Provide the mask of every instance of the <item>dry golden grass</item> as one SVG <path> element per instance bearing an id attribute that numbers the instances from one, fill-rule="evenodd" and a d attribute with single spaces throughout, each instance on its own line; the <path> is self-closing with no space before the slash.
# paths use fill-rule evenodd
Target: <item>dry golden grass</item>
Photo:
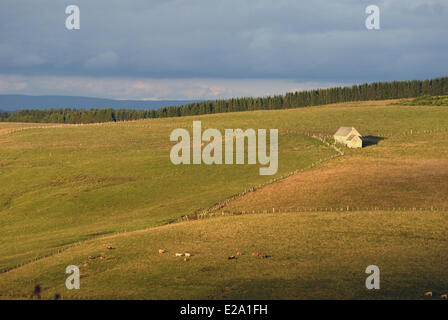
<path id="1" fill-rule="evenodd" d="M 9 133 L 14 131 L 20 129 L 31 127 L 38 127 L 43 126 L 43 125 L 31 123 L 16 123 L 4 122 L 0 122 L 0 135 Z"/>
<path id="2" fill-rule="evenodd" d="M 232 202 L 226 210 L 247 211 L 256 209 L 311 207 L 446 207 L 448 172 L 448 108 L 387 106 L 387 102 L 371 101 L 291 110 L 276 110 L 137 121 L 126 123 L 29 130 L 0 136 L 0 176 L 0 236 L 0 299 L 27 298 L 35 284 L 42 284 L 44 298 L 51 298 L 57 291 L 65 298 L 133 298 L 137 299 L 298 298 L 406 298 L 419 299 L 428 291 L 440 292 L 447 289 L 447 211 L 364 211 L 250 215 L 215 218 L 150 228 L 208 208 L 214 204 L 265 182 L 269 178 L 258 176 L 258 167 L 234 166 L 173 166 L 169 161 L 169 134 L 173 128 L 191 128 L 193 120 L 202 119 L 205 128 L 279 128 L 279 176 L 302 168 L 306 171 Z M 359 150 L 344 149 L 345 156 L 322 164 L 321 159 L 328 159 L 336 152 L 308 135 L 331 135 L 341 125 L 353 125 L 364 135 L 384 137 L 378 144 Z M 82 289 L 77 292 L 65 290 L 65 267 L 70 264 L 81 265 Z M 382 277 L 382 289 L 374 292 L 365 289 L 365 267 L 370 264 L 380 265 Z M 187 262 L 174 256 L 175 252 L 190 252 L 194 255 Z M 252 255 L 252 251 L 270 255 L 267 260 Z M 168 254 L 158 254 L 162 247 Z M 318 164 L 308 171 L 311 163 Z"/>
<path id="3" fill-rule="evenodd" d="M 215 218 L 179 223 L 117 235 L 109 235 L 69 248 L 61 253 L 28 264 L 0 275 L 0 299 L 27 299 L 36 284 L 42 286 L 42 299 L 52 299 L 55 293 L 61 294 L 64 299 L 349 299 L 423 299 L 426 290 L 443 293 L 448 284 L 446 224 L 447 212 L 377 212 L 353 212 L 270 214 L 253 214 Z M 370 264 L 379 265 L 381 272 L 381 290 L 366 290 L 364 283 L 366 278 L 365 269 Z M 65 267 L 72 264 L 79 266 L 81 273 L 81 290 L 67 290 L 65 286 Z M 183 256 L 177 257 L 178 252 L 193 254 L 185 262 Z M 264 259 L 253 252 L 270 256 Z M 160 248 L 167 251 L 163 254 L 158 253 Z"/>
<path id="4" fill-rule="evenodd" d="M 53 127 L 51 128 L 58 127 L 68 126 L 70 125 L 63 124 L 41 123 L 35 123 L 15 122 L 0 122 L 0 135 L 5 134 L 12 133 L 12 132 L 24 130 L 38 128 L 46 128 Z"/>
<path id="5" fill-rule="evenodd" d="M 441 208 L 448 208 L 448 159 L 368 159 L 358 156 L 351 156 L 326 163 L 316 169 L 298 174 L 249 194 L 232 202 L 223 209 L 237 212 L 242 211 L 305 207 L 306 208 L 324 207 L 333 208 L 349 207 L 368 208 L 374 207 L 387 208 L 408 208 L 419 207 L 428 208 L 432 207 Z"/>
<path id="6" fill-rule="evenodd" d="M 448 134 L 442 130 L 437 131 L 412 129 L 406 132 L 394 133 L 382 140 L 378 144 L 355 150 L 345 149 L 345 155 L 332 161 L 317 165 L 314 169 L 299 173 L 284 180 L 237 199 L 227 205 L 224 209 L 232 212 L 292 209 L 328 208 L 328 210 L 341 208 L 378 209 L 418 209 L 423 208 L 448 209 Z"/>

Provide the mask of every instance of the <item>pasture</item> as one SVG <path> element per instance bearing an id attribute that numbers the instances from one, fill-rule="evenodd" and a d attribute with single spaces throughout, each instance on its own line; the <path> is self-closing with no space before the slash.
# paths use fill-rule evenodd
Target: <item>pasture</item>
<path id="1" fill-rule="evenodd" d="M 448 108 L 389 105 L 390 101 L 367 101 L 297 109 L 232 113 L 75 126 L 40 128 L 25 123 L 26 130 L 9 132 L 10 124 L 0 123 L 0 298 L 27 298 L 35 284 L 42 285 L 44 298 L 50 298 L 57 292 L 65 298 L 199 299 L 268 299 L 340 298 L 420 299 L 425 291 L 447 292 L 448 224 Z M 171 130 L 178 128 L 191 129 L 193 120 L 201 120 L 203 128 L 275 128 L 279 129 L 279 171 L 274 177 L 258 175 L 259 165 L 173 165 L 169 158 Z M 378 138 L 377 143 L 358 150 L 343 148 L 344 156 L 312 136 L 329 137 L 342 125 L 354 126 L 364 135 Z M 234 195 L 239 195 L 214 213 L 271 212 L 275 208 L 275 214 L 252 214 L 218 217 L 175 223 L 181 217 L 199 213 Z M 382 270 L 382 290 L 372 291 L 365 290 L 365 266 L 376 263 Z M 68 291 L 65 287 L 65 267 L 71 263 L 81 267 L 81 291 Z M 179 251 L 191 251 L 194 255 L 187 262 L 173 255 Z M 266 260 L 251 256 L 252 251 L 271 255 Z M 299 172 L 273 183 L 269 181 L 295 172 Z M 237 252 L 244 253 L 235 260 L 226 259 Z M 265 186 L 253 192 L 246 191 L 261 184 Z M 167 249 L 167 254 L 159 254 L 158 249 Z"/>

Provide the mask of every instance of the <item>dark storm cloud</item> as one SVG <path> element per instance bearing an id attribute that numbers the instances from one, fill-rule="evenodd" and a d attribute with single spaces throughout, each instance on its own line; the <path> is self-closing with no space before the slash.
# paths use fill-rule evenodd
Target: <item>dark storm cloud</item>
<path id="1" fill-rule="evenodd" d="M 194 77 L 237 78 L 293 78 L 302 80 L 335 79 L 345 80 L 426 77 L 447 73 L 448 1 L 397 0 L 393 1 L 354 1 L 216 0 L 175 0 L 145 1 L 94 0 L 74 1 L 37 0 L 33 1 L 13 0 L 2 0 L 0 7 L 0 73 L 44 75 L 70 75 L 187 78 Z M 376 3 L 381 9 L 381 31 L 368 31 L 364 26 L 365 6 Z M 65 30 L 65 7 L 70 4 L 79 5 L 81 12 L 81 29 L 72 31 Z"/>

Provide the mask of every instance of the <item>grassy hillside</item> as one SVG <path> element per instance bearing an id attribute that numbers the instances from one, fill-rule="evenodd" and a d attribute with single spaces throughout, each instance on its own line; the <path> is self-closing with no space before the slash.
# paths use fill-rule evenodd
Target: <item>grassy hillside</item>
<path id="1" fill-rule="evenodd" d="M 80 126 L 61 126 L 56 128 L 23 130 L 0 136 L 0 151 L 2 183 L 0 187 L 0 229 L 5 245 L 0 247 L 0 271 L 62 249 L 67 245 L 103 234 L 133 230 L 162 224 L 210 207 L 215 203 L 271 179 L 258 173 L 259 166 L 235 165 L 208 166 L 204 165 L 176 166 L 170 162 L 169 153 L 173 143 L 169 141 L 170 132 L 176 128 L 191 128 L 193 118 L 138 121 L 129 123 Z M 280 132 L 279 175 L 307 166 L 316 161 L 334 155 L 335 151 L 326 147 L 317 140 L 301 135 L 290 136 Z M 201 117 L 203 127 L 230 128 L 267 128 L 278 127 L 261 112 L 255 118 L 248 113 L 236 116 L 224 115 Z"/>
<path id="2" fill-rule="evenodd" d="M 300 213 L 232 216 L 185 222 L 119 236 L 109 236 L 74 247 L 49 259 L 45 259 L 11 271 L 0 276 L 1 298 L 27 298 L 36 283 L 42 284 L 44 298 L 51 298 L 58 292 L 65 298 L 116 299 L 303 299 L 420 299 L 426 291 L 433 291 L 434 295 L 445 292 L 448 285 L 446 223 L 446 213 L 436 212 L 350 212 L 346 213 Z M 65 267 L 71 264 L 79 265 L 81 272 L 81 289 L 69 291 L 65 287 Z M 381 272 L 381 289 L 370 291 L 365 288 L 365 268 L 372 264 L 379 265 Z M 189 252 L 194 255 L 187 261 L 174 255 L 178 252 Z M 263 259 L 251 254 L 258 251 L 271 257 Z M 241 252 L 237 259 L 228 261 L 228 256 L 235 255 Z M 160 248 L 168 250 L 164 255 L 157 252 Z M 115 250 L 108 250 L 107 246 L 113 246 Z"/>
<path id="3" fill-rule="evenodd" d="M 359 209 L 415 210 L 430 209 L 448 210 L 448 132 L 441 129 L 420 130 L 415 128 L 407 132 L 388 135 L 376 145 L 357 150 L 346 149 L 344 156 L 316 167 L 300 175 L 296 175 L 282 181 L 270 185 L 240 198 L 226 206 L 224 210 L 232 212 L 270 210 L 274 208 L 278 211 L 294 209 L 304 210 L 308 209 L 335 210 L 350 208 L 354 210 Z"/>
<path id="4" fill-rule="evenodd" d="M 425 95 L 412 99 L 404 99 L 397 102 L 395 104 L 399 105 L 418 106 L 424 105 L 443 106 L 448 106 L 448 96 L 436 96 Z"/>
<path id="5" fill-rule="evenodd" d="M 424 290 L 448 290 L 446 269 L 443 264 L 447 257 L 447 214 L 448 174 L 448 109 L 434 106 L 389 106 L 390 101 L 372 101 L 300 109 L 233 113 L 204 116 L 51 128 L 36 128 L 1 134 L 4 123 L 0 125 L 0 238 L 0 297 L 24 298 L 37 282 L 43 286 L 46 298 L 59 291 L 65 298 L 420 298 Z M 210 166 L 201 165 L 173 166 L 169 160 L 169 133 L 176 128 L 192 128 L 192 120 L 202 120 L 202 128 L 279 128 L 279 171 L 275 178 L 299 169 L 305 171 L 240 197 L 229 203 L 223 210 L 234 212 L 273 209 L 295 211 L 320 208 L 320 212 L 224 217 L 187 222 L 152 228 L 208 208 L 216 203 L 274 178 L 258 175 L 258 165 Z M 370 136 L 378 143 L 361 150 L 343 149 L 345 155 L 326 161 L 337 152 L 311 135 L 330 136 L 342 125 L 355 126 L 363 135 Z M 364 288 L 365 267 L 370 264 L 379 264 L 384 276 L 384 288 L 375 293 Z M 69 263 L 82 266 L 82 289 L 76 293 L 64 289 L 65 268 Z M 190 251 L 195 255 L 187 262 L 173 256 L 176 251 Z M 348 207 L 365 210 L 345 212 L 326 212 L 321 209 Z M 253 250 L 271 255 L 268 259 L 252 257 Z M 226 259 L 238 251 L 245 253 L 235 261 Z M 158 248 L 168 249 L 168 254 L 158 255 Z M 387 210 L 367 211 L 374 207 Z M 111 244 L 116 250 L 106 250 Z"/>

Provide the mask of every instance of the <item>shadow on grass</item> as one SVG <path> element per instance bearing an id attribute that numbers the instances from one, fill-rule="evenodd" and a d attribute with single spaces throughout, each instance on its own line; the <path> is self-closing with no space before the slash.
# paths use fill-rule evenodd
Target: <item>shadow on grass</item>
<path id="1" fill-rule="evenodd" d="M 376 145 L 381 141 L 387 138 L 383 137 L 373 136 L 363 136 L 362 139 L 363 147 L 367 147 L 372 145 Z"/>

